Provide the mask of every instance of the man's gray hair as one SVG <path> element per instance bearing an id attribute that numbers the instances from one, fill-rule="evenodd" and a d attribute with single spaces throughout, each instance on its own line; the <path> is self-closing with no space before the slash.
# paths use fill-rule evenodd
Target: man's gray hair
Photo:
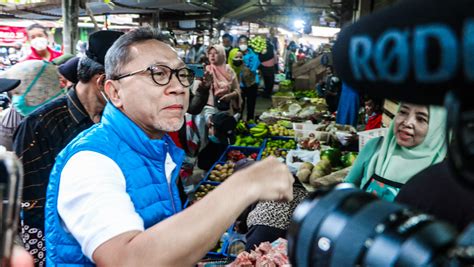
<path id="1" fill-rule="evenodd" d="M 169 39 L 156 30 L 149 27 L 141 27 L 143 28 L 138 28 L 126 33 L 119 38 L 114 43 L 107 52 L 105 58 L 105 65 L 106 79 L 114 79 L 121 75 L 121 71 L 126 64 L 127 63 L 132 60 L 130 50 L 130 46 L 139 43 L 149 40 L 156 40 L 164 42 L 169 44 Z M 155 51 L 158 53 L 160 51 Z"/>

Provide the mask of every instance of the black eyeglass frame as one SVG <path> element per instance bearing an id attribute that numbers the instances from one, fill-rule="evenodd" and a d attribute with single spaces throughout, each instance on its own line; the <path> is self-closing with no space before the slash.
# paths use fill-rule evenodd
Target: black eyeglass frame
<path id="1" fill-rule="evenodd" d="M 182 86 L 187 87 L 191 86 L 193 84 L 195 76 L 195 72 L 191 69 L 185 67 L 177 69 L 173 69 L 165 65 L 155 64 L 143 69 L 139 70 L 131 72 L 131 73 L 119 75 L 119 76 L 112 79 L 113 80 L 119 80 L 124 78 L 133 76 L 137 74 L 149 71 L 152 79 L 155 83 L 156 84 L 160 86 L 164 86 L 170 83 L 173 75 L 174 74 Z M 162 67 L 166 68 L 170 70 L 170 74 L 166 83 L 160 83 L 155 80 L 153 69 L 155 67 Z M 192 73 L 192 80 L 189 85 L 185 85 L 180 79 L 178 75 L 178 73 L 183 70 L 187 70 L 191 75 Z"/>

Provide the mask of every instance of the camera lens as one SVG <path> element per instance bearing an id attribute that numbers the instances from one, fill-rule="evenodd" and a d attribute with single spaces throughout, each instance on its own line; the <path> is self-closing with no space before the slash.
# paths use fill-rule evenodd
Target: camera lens
<path id="1" fill-rule="evenodd" d="M 374 266 L 415 266 L 428 265 L 439 262 L 444 262 L 448 250 L 454 245 L 457 234 L 453 228 L 446 224 L 434 221 L 431 216 L 411 211 L 407 207 L 394 203 L 379 200 L 374 196 L 354 188 L 341 185 L 332 190 L 328 189 L 316 192 L 296 209 L 288 233 L 288 246 L 290 261 L 295 266 L 353 266 L 357 265 Z"/>

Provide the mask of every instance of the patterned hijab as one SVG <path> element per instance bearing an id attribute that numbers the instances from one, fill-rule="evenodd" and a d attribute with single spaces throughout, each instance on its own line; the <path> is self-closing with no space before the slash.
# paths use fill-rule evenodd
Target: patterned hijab
<path id="1" fill-rule="evenodd" d="M 5 71 L 0 73 L 0 78 L 20 79 L 21 83 L 18 87 L 11 91 L 12 95 L 25 95 L 26 103 L 31 106 L 37 106 L 45 103 L 55 97 L 61 95 L 63 90 L 60 86 L 59 76 L 56 65 L 40 60 L 29 60 L 17 64 Z M 30 86 L 33 82 L 34 84 Z"/>

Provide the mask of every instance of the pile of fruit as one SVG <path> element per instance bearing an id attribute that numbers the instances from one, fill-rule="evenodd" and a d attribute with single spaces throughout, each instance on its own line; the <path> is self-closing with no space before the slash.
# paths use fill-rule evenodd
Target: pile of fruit
<path id="1" fill-rule="evenodd" d="M 249 133 L 254 137 L 259 138 L 264 138 L 269 132 L 268 126 L 266 123 L 260 122 L 255 126 L 249 129 Z"/>
<path id="2" fill-rule="evenodd" d="M 261 146 L 263 142 L 263 138 L 258 138 L 251 136 L 246 136 L 238 135 L 237 134 L 235 143 L 232 145 L 236 146 L 253 147 L 259 147 Z"/>
<path id="3" fill-rule="evenodd" d="M 248 130 L 247 126 L 244 121 L 240 120 L 237 124 L 235 129 L 236 131 L 236 133 L 241 134 L 248 134 L 249 131 Z"/>
<path id="4" fill-rule="evenodd" d="M 291 91 L 293 88 L 293 82 L 290 80 L 284 80 L 279 83 L 279 91 Z"/>
<path id="5" fill-rule="evenodd" d="M 320 148 L 320 141 L 313 137 L 306 137 L 308 138 L 300 139 L 298 143 L 301 149 L 314 151 L 315 150 L 319 150 Z"/>
<path id="6" fill-rule="evenodd" d="M 269 148 L 278 148 L 290 150 L 296 148 L 296 144 L 295 140 L 291 139 L 277 139 L 273 140 L 269 139 L 267 142 L 266 147 Z"/>
<path id="7" fill-rule="evenodd" d="M 240 160 L 248 157 L 249 158 L 255 160 L 257 159 L 258 153 L 251 153 L 248 155 L 244 154 L 242 151 L 236 150 L 232 150 L 228 152 L 226 156 L 227 156 L 227 161 L 236 162 Z M 217 168 L 217 165 L 216 166 Z"/>
<path id="8" fill-rule="evenodd" d="M 317 92 L 314 90 L 303 90 L 305 91 L 296 90 L 294 93 L 295 97 L 298 98 L 317 98 L 318 96 Z"/>
<path id="9" fill-rule="evenodd" d="M 341 162 L 344 167 L 347 167 L 352 166 L 356 159 L 358 155 L 358 153 L 354 152 L 347 152 L 341 156 Z"/>
<path id="10" fill-rule="evenodd" d="M 285 163 L 286 159 L 287 151 L 284 149 L 279 148 L 275 147 L 266 147 L 262 153 L 262 159 L 267 158 L 265 157 L 273 156 L 279 158 L 281 158 Z"/>
<path id="11" fill-rule="evenodd" d="M 256 36 L 256 37 L 250 39 L 248 43 L 251 48 L 257 53 L 261 53 L 265 54 L 266 52 L 267 47 L 265 38 L 264 38 L 260 36 Z"/>
<path id="12" fill-rule="evenodd" d="M 347 167 L 352 166 L 355 161 L 357 157 L 358 153 L 354 152 L 347 152 L 341 153 L 340 149 L 334 148 L 329 148 L 329 149 L 322 151 L 320 157 L 322 159 L 328 160 L 331 164 L 333 168 L 338 169 Z"/>
<path id="13" fill-rule="evenodd" d="M 321 160 L 327 160 L 331 165 L 331 166 L 335 168 L 335 167 L 342 166 L 341 161 L 341 157 L 342 155 L 340 150 L 336 148 L 328 148 L 330 149 L 322 150 L 320 156 Z"/>
<path id="14" fill-rule="evenodd" d="M 316 180 L 331 173 L 332 171 L 331 163 L 327 160 L 326 159 L 322 159 L 315 165 L 314 165 L 308 162 L 304 162 L 300 167 L 297 172 L 296 175 L 301 182 L 303 183 L 307 183 L 314 184 Z"/>
<path id="15" fill-rule="evenodd" d="M 217 164 L 216 165 L 209 175 L 208 180 L 215 182 L 222 182 L 226 180 L 227 178 L 233 174 L 235 165 L 231 162 L 227 162 L 229 163 L 223 164 L 225 165 Z"/>
<path id="16" fill-rule="evenodd" d="M 294 130 L 288 129 L 285 127 L 279 124 L 275 124 L 270 126 L 269 125 L 270 135 L 273 136 L 289 136 L 293 137 L 295 133 Z"/>
<path id="17" fill-rule="evenodd" d="M 208 194 L 210 192 L 216 188 L 217 186 L 209 184 L 201 184 L 194 194 L 196 198 L 196 201 L 198 201 Z"/>

